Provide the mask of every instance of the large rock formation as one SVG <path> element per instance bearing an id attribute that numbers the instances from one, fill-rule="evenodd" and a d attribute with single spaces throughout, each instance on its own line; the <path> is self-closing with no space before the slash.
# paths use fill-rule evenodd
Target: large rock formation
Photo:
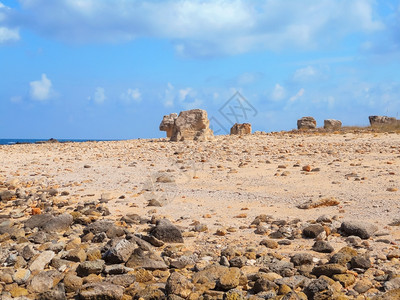
<path id="1" fill-rule="evenodd" d="M 400 121 L 393 117 L 381 116 L 369 116 L 369 121 L 371 126 L 378 125 L 391 124 L 395 124 L 399 122 Z"/>
<path id="2" fill-rule="evenodd" d="M 331 119 L 326 119 L 328 120 L 324 120 L 324 129 L 331 130 L 337 130 L 341 128 L 342 124 L 343 123 L 339 120 Z"/>
<path id="3" fill-rule="evenodd" d="M 235 123 L 230 130 L 230 134 L 233 135 L 244 135 L 251 134 L 251 124 L 249 123 L 242 123 L 244 124 Z"/>
<path id="4" fill-rule="evenodd" d="M 161 122 L 159 127 L 160 131 L 166 131 L 167 135 L 167 137 L 171 138 L 173 131 L 175 120 L 176 120 L 178 116 L 176 113 L 172 113 L 168 115 L 166 115 L 164 116 L 162 122 Z"/>
<path id="5" fill-rule="evenodd" d="M 209 122 L 206 110 L 196 109 L 180 112 L 179 116 L 175 120 L 171 137 L 171 141 L 196 140 L 202 140 L 202 141 L 211 139 L 213 136 L 213 131 L 209 127 Z"/>
<path id="6" fill-rule="evenodd" d="M 297 125 L 298 129 L 315 129 L 316 127 L 316 120 L 312 117 L 303 117 L 297 121 Z"/>

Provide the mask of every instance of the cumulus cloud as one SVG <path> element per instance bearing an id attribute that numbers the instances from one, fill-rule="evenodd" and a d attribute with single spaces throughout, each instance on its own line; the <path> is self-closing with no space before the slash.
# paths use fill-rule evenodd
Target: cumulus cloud
<path id="1" fill-rule="evenodd" d="M 18 28 L 14 28 L 7 25 L 9 18 L 8 16 L 11 11 L 11 9 L 0 2 L 0 44 L 8 42 L 16 41 L 20 39 L 19 31 Z"/>
<path id="2" fill-rule="evenodd" d="M 142 95 L 139 89 L 138 88 L 134 89 L 130 89 L 130 87 L 127 91 L 121 94 L 121 100 L 128 104 L 134 102 L 140 102 L 142 99 Z"/>
<path id="3" fill-rule="evenodd" d="M 272 90 L 271 98 L 276 101 L 282 100 L 285 97 L 286 93 L 285 89 L 279 84 L 277 83 L 275 86 L 273 92 Z"/>
<path id="4" fill-rule="evenodd" d="M 210 56 L 243 53 L 254 50 L 278 50 L 290 48 L 294 49 L 303 48 L 307 49 L 335 41 L 348 34 L 375 32 L 384 28 L 383 22 L 373 14 L 375 1 L 369 0 L 325 0 L 316 2 L 312 0 L 301 1 L 291 0 L 286 1 L 268 0 L 220 0 L 216 1 L 206 0 L 127 1 L 123 0 L 106 0 L 102 1 L 88 0 L 58 1 L 36 0 L 19 0 L 22 5 L 21 24 L 42 34 L 73 42 L 110 42 L 128 41 L 140 37 L 163 38 L 170 40 L 178 53 L 184 56 Z"/>
<path id="5" fill-rule="evenodd" d="M 44 101 L 49 99 L 51 95 L 51 92 L 52 82 L 47 78 L 46 74 L 42 74 L 42 76 L 40 80 L 30 82 L 30 95 L 32 99 L 40 101 Z"/>
<path id="6" fill-rule="evenodd" d="M 304 88 L 301 88 L 294 96 L 290 97 L 289 101 L 292 102 L 294 102 L 303 96 L 305 91 Z"/>

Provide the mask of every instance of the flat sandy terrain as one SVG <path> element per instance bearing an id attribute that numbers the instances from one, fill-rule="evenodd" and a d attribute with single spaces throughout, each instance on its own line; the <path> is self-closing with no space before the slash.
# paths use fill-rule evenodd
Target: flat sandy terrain
<path id="1" fill-rule="evenodd" d="M 104 299 L 114 292 L 112 299 L 165 299 L 166 295 L 179 295 L 178 299 L 260 299 L 266 297 L 297 296 L 303 299 L 324 295 L 330 299 L 362 299 L 386 293 L 387 299 L 397 299 L 400 294 L 400 191 L 400 135 L 395 133 L 260 133 L 244 136 L 218 136 L 207 142 L 170 142 L 166 139 L 101 142 L 32 144 L 0 146 L 0 299 L 30 295 L 24 299 L 53 299 L 60 292 L 60 299 Z"/>
<path id="2" fill-rule="evenodd" d="M 301 221 L 314 220 L 321 215 L 337 216 L 338 220 L 355 219 L 371 222 L 388 229 L 387 224 L 400 217 L 400 162 L 400 135 L 387 133 L 305 134 L 277 133 L 273 134 L 259 134 L 247 136 L 218 136 L 211 142 L 170 142 L 165 139 L 29 145 L 0 146 L 0 180 L 7 181 L 17 178 L 21 182 L 31 182 L 32 186 L 53 187 L 71 193 L 66 197 L 72 205 L 100 199 L 105 194 L 105 199 L 112 198 L 106 204 L 115 219 L 131 213 L 146 216 L 158 215 L 167 217 L 186 229 L 195 221 L 207 225 L 209 232 L 186 241 L 189 247 L 192 242 L 199 243 L 202 238 L 208 241 L 217 239 L 212 234 L 219 228 L 232 228 L 248 227 L 253 219 L 260 214 L 272 215 L 274 219 L 291 220 L 299 217 Z M 300 210 L 297 206 L 310 200 L 314 201 L 331 197 L 339 201 L 339 205 Z M 238 243 L 254 239 L 253 228 L 229 233 L 224 239 Z M 157 199 L 163 207 L 148 207 L 149 199 Z M 156 182 L 160 175 L 164 175 L 173 182 Z M 303 171 L 303 166 L 310 166 L 311 172 Z M 393 231 L 392 236 L 399 238 L 399 232 Z"/>

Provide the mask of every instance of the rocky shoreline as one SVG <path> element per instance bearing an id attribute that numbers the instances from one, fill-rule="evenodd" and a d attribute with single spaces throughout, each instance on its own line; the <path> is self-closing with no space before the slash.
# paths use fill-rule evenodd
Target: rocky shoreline
<path id="1" fill-rule="evenodd" d="M 233 214 L 227 212 L 230 208 L 221 196 L 220 211 L 202 208 L 198 199 L 193 200 L 199 207 L 184 210 L 192 205 L 189 198 L 196 196 L 194 185 L 202 186 L 229 179 L 232 184 L 241 183 L 225 176 L 239 176 L 243 171 L 248 178 L 259 171 L 260 159 L 270 159 L 264 172 L 271 171 L 271 180 L 290 180 L 301 185 L 311 177 L 317 184 L 326 162 L 315 153 L 315 149 L 323 150 L 320 145 L 313 145 L 310 136 L 293 136 L 289 147 L 283 144 L 271 146 L 283 136 L 254 136 L 244 137 L 223 137 L 207 144 L 207 150 L 198 151 L 204 144 L 190 143 L 186 144 L 144 141 L 105 142 L 88 144 L 17 145 L 12 155 L 9 147 L 0 148 L 1 154 L 5 161 L 11 163 L 18 153 L 35 151 L 37 156 L 28 160 L 36 163 L 21 162 L 0 173 L 0 197 L 1 203 L 0 226 L 0 299 L 267 299 L 400 299 L 400 267 L 399 232 L 400 220 L 377 214 L 378 224 L 363 217 L 356 219 L 346 212 L 346 202 L 351 200 L 320 195 L 307 202 L 304 196 L 293 207 L 285 203 L 271 209 L 261 207 L 258 197 L 252 202 L 244 202 L 240 197 L 230 200 L 233 210 L 236 200 L 239 204 Z M 158 171 L 153 183 L 157 190 L 168 191 L 168 185 L 179 191 L 173 203 L 154 195 L 153 191 L 138 181 L 128 182 L 134 193 L 130 194 L 119 179 L 120 188 L 110 192 L 100 191 L 102 175 L 91 181 L 88 175 L 76 182 L 59 173 L 94 172 L 101 162 L 96 155 L 101 153 L 105 165 L 108 159 L 120 162 L 128 146 L 134 148 L 144 148 L 141 153 L 135 152 L 136 170 L 139 174 L 141 160 Z M 189 175 L 193 180 L 186 182 L 184 172 L 181 179 L 162 162 L 145 155 L 152 149 L 156 156 L 168 153 L 178 162 L 198 153 L 197 163 L 207 156 L 206 166 Z M 207 154 L 216 143 L 232 150 L 241 148 L 243 158 L 249 152 L 257 159 L 238 160 L 236 169 L 228 166 L 229 160 L 219 164 L 218 159 Z M 389 168 L 398 161 L 399 149 L 392 136 L 377 136 L 381 149 L 371 149 L 371 155 L 387 162 L 387 156 L 392 158 Z M 355 157 L 361 157 L 360 150 L 371 142 L 371 138 L 339 137 L 338 144 L 350 138 L 355 140 L 351 151 L 346 143 L 340 155 L 350 155 L 349 168 L 363 167 L 354 164 Z M 372 171 L 362 180 L 362 171 L 350 172 L 345 169 L 341 185 L 351 181 L 365 191 L 369 180 L 381 180 L 382 176 L 375 177 Z M 289 153 L 301 143 L 308 144 L 306 157 L 313 156 L 315 163 L 298 162 L 298 156 L 284 162 L 278 156 Z M 77 149 L 88 155 L 69 166 L 55 158 L 64 156 L 72 161 Z M 331 176 L 338 172 L 333 169 L 324 180 L 339 182 Z M 126 172 L 122 166 L 114 165 L 116 179 L 119 171 Z M 394 217 L 398 212 L 398 204 L 391 202 Z M 264 151 L 264 155 L 254 156 L 256 146 Z M 277 182 L 280 189 L 289 183 Z M 40 174 L 48 180 L 35 180 Z M 50 169 L 49 158 L 57 169 Z M 281 208 L 286 205 L 288 209 L 283 215 Z M 181 186 L 193 192 L 178 190 Z M 254 146 L 239 147 L 242 143 Z M 231 218 L 223 219 L 224 212 Z M 215 174 L 212 181 L 208 174 Z M 326 138 L 335 141 L 333 135 Z M 246 191 L 237 189 L 246 195 Z"/>

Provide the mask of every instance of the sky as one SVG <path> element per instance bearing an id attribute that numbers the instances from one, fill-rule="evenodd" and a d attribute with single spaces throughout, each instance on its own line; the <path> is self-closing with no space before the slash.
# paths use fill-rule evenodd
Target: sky
<path id="1" fill-rule="evenodd" d="M 367 126 L 369 115 L 383 115 L 399 117 L 400 107 L 400 0 L 213 0 L 151 0 L 0 0 L 0 138 L 120 139 L 155 138 L 166 136 L 158 130 L 163 115 L 195 108 L 207 109 L 211 126 L 216 134 L 225 134 L 235 122 L 250 122 L 254 131 L 277 131 L 294 129 L 298 119 L 304 116 L 313 116 L 321 127 L 325 119 L 340 119 L 345 126 Z"/>

